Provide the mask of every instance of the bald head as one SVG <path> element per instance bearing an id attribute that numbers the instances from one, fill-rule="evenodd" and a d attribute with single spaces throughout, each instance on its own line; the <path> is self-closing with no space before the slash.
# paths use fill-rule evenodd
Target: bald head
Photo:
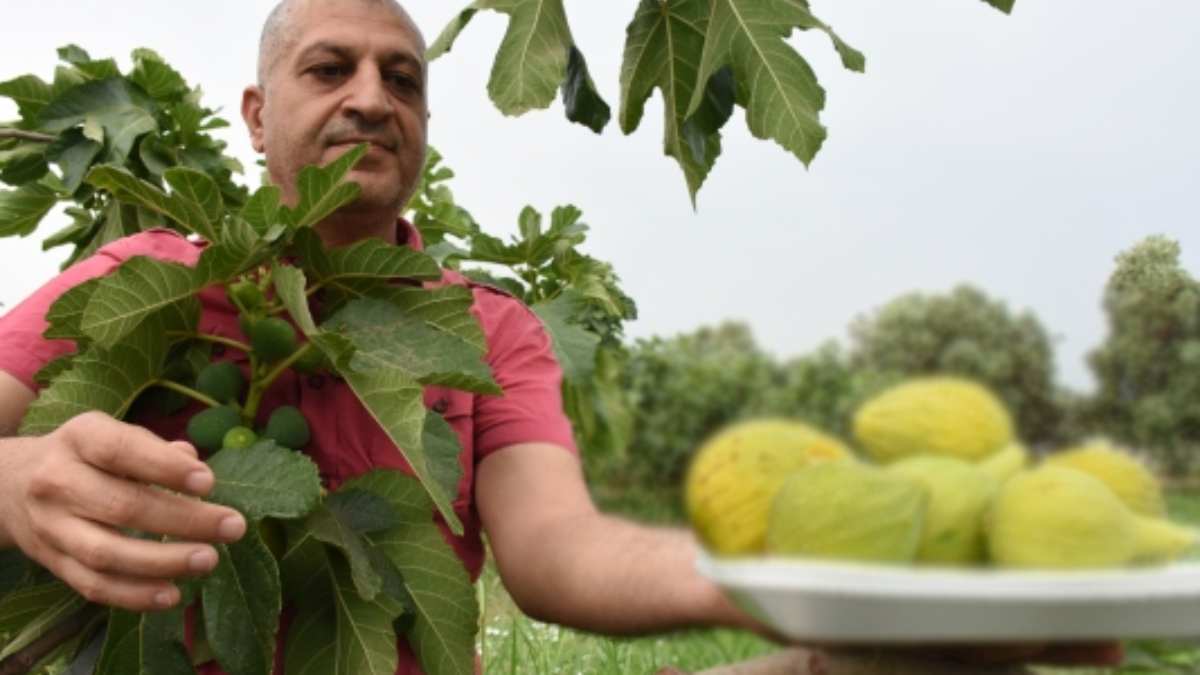
<path id="1" fill-rule="evenodd" d="M 294 21 L 303 8 L 312 4 L 354 3 L 387 9 L 408 23 L 419 40 L 422 53 L 425 46 L 419 30 L 398 0 L 281 0 L 270 13 L 264 24 L 260 40 L 257 70 L 258 85 L 264 89 L 271 73 L 283 55 L 295 44 L 297 32 L 294 28 Z"/>

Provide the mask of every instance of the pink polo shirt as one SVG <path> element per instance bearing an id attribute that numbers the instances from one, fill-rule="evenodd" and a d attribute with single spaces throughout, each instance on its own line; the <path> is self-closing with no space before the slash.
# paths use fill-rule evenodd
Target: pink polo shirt
<path id="1" fill-rule="evenodd" d="M 432 386 L 424 388 L 425 406 L 440 413 L 455 431 L 462 446 L 460 461 L 463 471 L 453 508 L 465 527 L 463 536 L 453 536 L 440 515 L 432 515 L 474 582 L 481 571 L 485 556 L 473 494 L 475 466 L 487 455 L 514 443 L 549 442 L 577 453 L 569 421 L 562 412 L 561 373 L 548 336 L 538 318 L 522 303 L 499 290 L 468 281 L 456 272 L 446 271 L 440 284 L 466 285 L 475 297 L 471 310 L 486 336 L 488 348 L 485 359 L 504 395 L 491 396 Z M 303 450 L 315 461 L 326 485 L 331 489 L 374 468 L 391 468 L 413 474 L 406 460 L 341 379 L 328 375 L 305 376 L 288 371 L 271 387 L 260 408 L 265 413 L 284 403 L 299 407 L 311 423 L 313 440 Z M 89 279 L 107 274 L 128 259 L 140 255 L 194 266 L 203 247 L 167 230 L 151 230 L 116 241 L 68 269 L 0 318 L 0 368 L 36 391 L 33 375 L 49 361 L 74 349 L 71 342 L 44 340 L 45 315 L 52 303 L 66 290 Z M 202 292 L 200 331 L 243 340 L 236 311 L 218 288 Z M 138 421 L 167 440 L 183 438 L 186 422 L 197 406 L 172 417 Z M 396 675 L 417 675 L 421 672 L 406 642 L 399 639 L 400 665 Z M 399 227 L 402 242 L 420 250 L 419 232 L 402 220 Z M 231 349 L 215 358 L 245 362 L 245 355 Z M 200 667 L 199 675 L 219 675 L 224 673 L 213 663 Z M 282 673 L 282 649 L 277 650 L 276 673 Z"/>

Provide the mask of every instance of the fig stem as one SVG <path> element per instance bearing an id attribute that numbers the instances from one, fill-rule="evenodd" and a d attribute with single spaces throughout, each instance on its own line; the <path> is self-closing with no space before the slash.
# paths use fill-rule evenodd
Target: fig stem
<path id="1" fill-rule="evenodd" d="M 261 377 L 257 376 L 258 370 L 256 366 L 252 366 L 252 372 L 255 373 L 243 412 L 243 419 L 252 422 L 256 417 L 264 394 L 277 379 L 297 361 L 308 353 L 313 348 L 311 343 L 306 342 L 285 359 L 277 364 L 274 368 Z"/>
<path id="2" fill-rule="evenodd" d="M 194 399 L 211 407 L 219 407 L 223 405 L 214 399 L 194 389 L 170 380 L 160 379 L 155 382 L 155 385 L 174 391 Z"/>
<path id="3" fill-rule="evenodd" d="M 251 346 L 243 342 L 222 336 L 200 333 L 172 332 L 168 332 L 168 337 L 176 338 L 181 337 L 200 340 L 229 347 L 247 353 L 251 351 Z"/>

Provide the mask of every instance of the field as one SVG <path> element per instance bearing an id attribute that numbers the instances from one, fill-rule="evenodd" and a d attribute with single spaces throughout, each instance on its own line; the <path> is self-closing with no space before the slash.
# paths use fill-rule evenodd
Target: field
<path id="1" fill-rule="evenodd" d="M 523 616 L 507 595 L 494 569 L 489 566 L 478 584 L 482 609 L 481 644 L 485 675 L 632 675 L 651 674 L 668 665 L 692 672 L 743 660 L 775 650 L 776 646 L 749 634 L 725 630 L 700 630 L 632 639 L 611 639 L 540 623 Z M 1200 673 L 1200 646 L 1172 643 L 1139 642 L 1128 644 L 1126 664 L 1116 669 L 1076 668 L 1038 668 L 1039 675 L 1180 675 Z M 669 521 L 679 516 L 673 495 L 632 494 L 619 498 L 597 492 L 597 500 L 603 509 L 657 522 Z M 1175 519 L 1200 525 L 1200 491 L 1179 492 L 1170 495 L 1171 514 Z"/>

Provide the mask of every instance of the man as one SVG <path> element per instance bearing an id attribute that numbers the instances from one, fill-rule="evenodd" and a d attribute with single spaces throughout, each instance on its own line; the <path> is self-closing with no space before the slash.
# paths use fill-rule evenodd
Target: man
<path id="1" fill-rule="evenodd" d="M 476 310 L 489 337 L 489 360 L 508 394 L 463 406 L 427 395 L 427 405 L 441 404 L 470 454 L 456 507 L 467 523 L 477 521 L 475 537 L 453 543 L 473 577 L 482 561 L 477 529 L 486 532 L 506 588 L 530 617 L 608 634 L 635 634 L 694 625 L 724 625 L 763 630 L 693 569 L 696 546 L 686 531 L 648 528 L 598 513 L 590 500 L 557 393 L 560 375 L 544 332 L 527 311 L 492 291 L 475 288 Z M 46 437 L 0 439 L 0 547 L 17 546 L 92 601 L 142 611 L 168 608 L 180 602 L 174 579 L 211 572 L 218 559 L 212 543 L 237 540 L 247 526 L 236 511 L 183 496 L 205 496 L 214 478 L 190 444 L 94 413 L 77 417 Z M 428 114 L 424 38 L 402 8 L 392 0 L 284 0 L 273 12 L 263 32 L 258 85 L 246 88 L 241 109 L 255 150 L 264 153 L 273 182 L 285 189 L 285 202 L 302 165 L 327 163 L 357 143 L 370 142 L 370 151 L 349 176 L 362 187 L 361 198 L 315 226 L 326 246 L 334 247 L 372 237 L 418 246 L 414 233 L 396 215 L 413 190 L 424 160 Z M 106 272 L 133 254 L 194 261 L 193 245 L 161 232 L 120 242 L 71 269 L 0 320 L 0 437 L 12 436 L 35 394 L 31 373 L 61 349 L 40 339 L 45 309 L 67 287 Z M 400 455 L 368 438 L 363 456 L 351 461 L 336 455 L 350 450 L 319 439 L 330 420 L 315 419 L 312 455 L 335 483 Z M 346 396 L 344 383 L 296 383 L 304 397 Z M 173 536 L 175 543 L 150 542 L 120 535 L 119 527 Z M 399 672 L 418 672 L 408 653 Z"/>

